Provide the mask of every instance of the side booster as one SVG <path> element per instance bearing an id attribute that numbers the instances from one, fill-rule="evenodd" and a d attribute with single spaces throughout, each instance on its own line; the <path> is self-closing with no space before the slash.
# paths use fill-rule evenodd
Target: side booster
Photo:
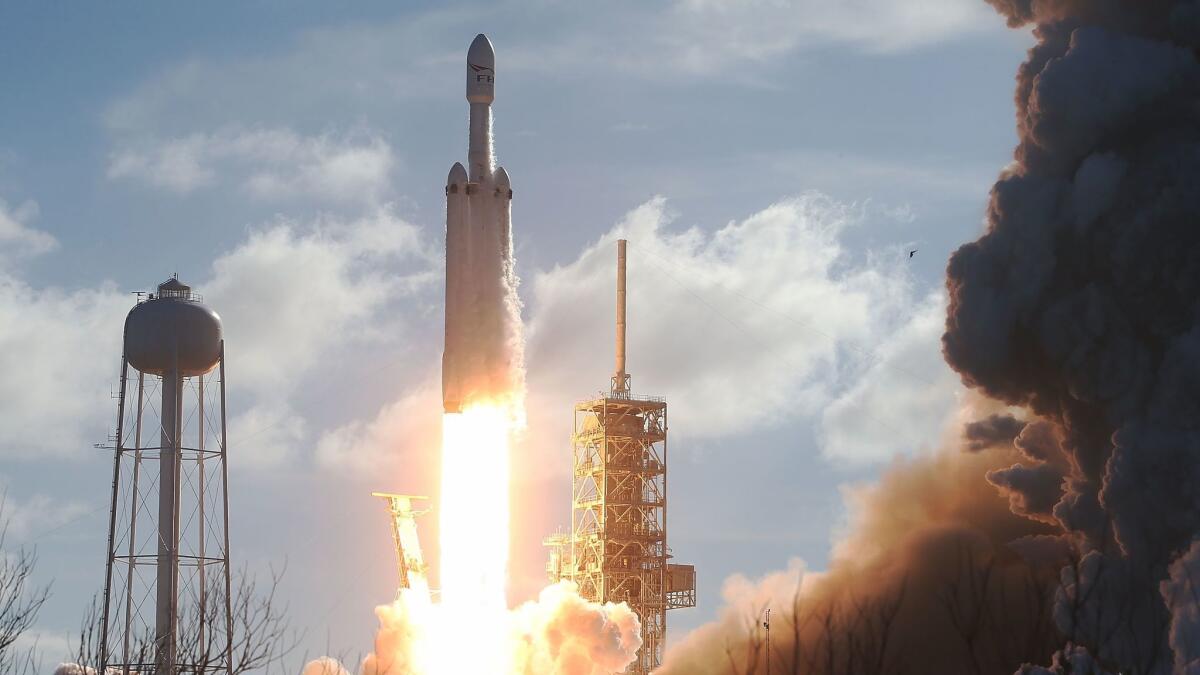
<path id="1" fill-rule="evenodd" d="M 494 166 L 491 105 L 494 100 L 495 76 L 495 54 L 487 36 L 478 34 L 467 53 L 466 96 L 470 106 L 468 169 L 455 162 L 447 179 L 445 342 L 442 365 L 444 412 L 460 413 L 464 406 L 498 392 L 507 391 L 511 374 L 509 334 L 510 292 L 514 277 L 511 237 L 510 204 L 513 192 L 505 169 Z"/>

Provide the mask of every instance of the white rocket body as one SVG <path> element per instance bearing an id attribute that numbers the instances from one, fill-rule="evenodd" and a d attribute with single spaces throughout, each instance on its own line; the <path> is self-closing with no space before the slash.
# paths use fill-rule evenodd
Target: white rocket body
<path id="1" fill-rule="evenodd" d="M 514 315 L 519 313 L 516 303 L 511 234 L 510 207 L 512 192 L 506 171 L 493 165 L 491 104 L 494 99 L 495 65 L 494 49 L 482 33 L 475 38 L 468 51 L 466 93 L 470 106 L 468 169 L 455 162 L 447 180 L 445 344 L 442 363 L 444 412 L 457 413 L 472 403 L 504 395 L 512 390 L 514 381 Z"/>

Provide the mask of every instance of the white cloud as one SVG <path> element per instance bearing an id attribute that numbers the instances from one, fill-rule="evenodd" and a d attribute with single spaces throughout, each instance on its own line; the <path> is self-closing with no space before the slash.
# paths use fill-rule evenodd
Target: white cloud
<path id="1" fill-rule="evenodd" d="M 211 278 L 193 283 L 223 318 L 230 376 L 230 443 L 247 446 L 238 459 L 252 465 L 268 465 L 313 448 L 314 442 L 306 437 L 311 417 L 323 411 L 297 402 L 297 393 L 326 359 L 354 359 L 357 348 L 385 339 L 394 340 L 411 313 L 398 308 L 438 278 L 439 257 L 424 246 L 418 229 L 383 208 L 355 220 L 323 218 L 308 224 L 282 220 L 251 231 L 243 243 L 214 260 Z M 122 324 L 134 298 L 108 283 L 92 289 L 36 288 L 10 274 L 0 273 L 0 384 L 0 428 L 5 429 L 0 455 L 11 457 L 65 456 L 104 438 L 115 422 L 115 390 L 120 360 Z"/>
<path id="2" fill-rule="evenodd" d="M 915 306 L 911 320 L 900 326 L 879 346 L 861 360 L 860 372 L 852 377 L 853 384 L 837 396 L 823 411 L 820 426 L 822 452 L 827 458 L 840 462 L 861 464 L 889 460 L 895 453 L 930 448 L 937 444 L 945 427 L 954 417 L 963 388 L 957 375 L 948 368 L 941 356 L 940 341 L 945 319 L 945 294 L 937 291 Z"/>
<path id="3" fill-rule="evenodd" d="M 984 3 L 967 0 L 925 0 L 917 3 L 888 0 L 679 0 L 669 3 L 609 2 L 599 9 L 600 14 L 557 17 L 564 24 L 553 32 L 559 40 L 550 42 L 543 30 L 505 47 L 505 62 L 509 67 L 542 71 L 592 68 L 599 62 L 624 74 L 674 82 L 710 77 L 716 73 L 758 84 L 774 85 L 760 76 L 744 77 L 747 65 L 759 71 L 765 62 L 773 66 L 772 73 L 783 72 L 806 53 L 836 46 L 871 54 L 889 54 L 923 47 L 998 27 L 999 22 Z"/>
<path id="4" fill-rule="evenodd" d="M 118 376 L 123 319 L 134 299 L 108 284 L 92 289 L 35 288 L 12 276 L 0 272 L 0 373 L 0 427 L 4 432 L 0 453 L 8 457 L 67 456 L 104 439 L 105 430 L 115 422 L 115 406 L 111 397 Z"/>
<path id="5" fill-rule="evenodd" d="M 635 392 L 666 395 L 672 402 L 672 422 L 688 438 L 715 438 L 820 416 L 825 453 L 831 458 L 870 462 L 913 447 L 891 429 L 933 420 L 953 390 L 952 379 L 936 354 L 942 301 L 916 297 L 902 254 L 854 257 L 840 243 L 845 230 L 888 214 L 810 194 L 780 202 L 713 232 L 676 227 L 661 197 L 639 206 L 571 263 L 537 274 L 527 286 L 530 446 L 537 453 L 559 444 L 571 402 L 606 387 L 611 370 L 614 240 L 630 238 L 629 361 Z M 366 415 L 328 410 L 305 391 L 319 379 L 324 392 L 354 386 L 325 365 L 333 362 L 366 371 L 379 345 L 396 343 L 440 277 L 440 256 L 423 241 L 417 228 L 383 209 L 357 220 L 279 221 L 252 230 L 243 243 L 214 260 L 211 277 L 193 284 L 222 315 L 229 350 L 232 440 L 247 464 L 270 465 L 314 448 L 321 465 L 372 470 L 383 460 L 406 457 L 437 442 L 437 384 L 430 361 L 399 369 L 397 387 L 410 392 Z M 13 277 L 0 277 L 0 368 L 13 375 L 0 382 L 0 420 L 9 432 L 4 454 L 59 452 L 82 445 L 81 430 L 97 435 L 111 424 L 108 395 L 120 351 L 120 324 L 132 300 L 109 286 L 94 290 L 34 289 Z M 924 438 L 922 426 L 909 438 Z"/>
<path id="6" fill-rule="evenodd" d="M 84 515 L 92 512 L 93 507 L 77 501 L 65 500 L 61 496 L 53 498 L 44 494 L 35 494 L 26 499 L 18 499 L 9 493 L 10 479 L 2 479 L 3 484 L 2 503 L 0 503 L 0 515 L 4 519 L 0 524 L 4 536 L 11 535 L 19 542 L 38 539 Z"/>
<path id="7" fill-rule="evenodd" d="M 995 23 L 995 17 L 983 3 L 970 0 L 925 0 L 921 2 L 897 2 L 893 0 L 862 0 L 851 2 L 840 0 L 678 0 L 661 18 L 663 26 L 672 28 L 660 33 L 664 41 L 674 44 L 682 64 L 697 73 L 744 61 L 761 62 L 790 53 L 835 44 L 846 44 L 868 53 L 886 53 L 915 48 L 972 32 Z"/>
<path id="8" fill-rule="evenodd" d="M 303 136 L 288 129 L 267 129 L 251 130 L 229 127 L 210 134 L 198 133 L 164 139 L 126 139 L 110 158 L 107 174 L 112 179 L 135 179 L 156 187 L 183 194 L 215 185 L 222 180 L 232 182 L 252 197 L 265 200 L 281 200 L 298 196 L 315 197 L 342 202 L 376 202 L 386 194 L 394 159 L 391 146 L 379 137 L 366 134 Z"/>
<path id="9" fill-rule="evenodd" d="M 871 352 L 897 330 L 904 331 L 914 307 L 925 308 L 914 296 L 909 275 L 900 255 L 877 256 L 856 262 L 840 243 L 840 234 L 875 212 L 841 204 L 812 193 L 783 201 L 710 234 L 697 229 L 670 229 L 671 218 L 661 198 L 638 207 L 572 263 L 537 275 L 525 297 L 530 307 L 528 356 L 531 429 L 552 429 L 553 444 L 566 435 L 562 422 L 572 401 L 606 387 L 612 366 L 614 240 L 629 238 L 629 363 L 635 393 L 663 394 L 671 403 L 672 426 L 690 437 L 716 437 L 796 421 L 816 414 L 837 397 L 859 354 Z M 937 350 L 937 335 L 930 335 L 930 349 Z"/>
<path id="10" fill-rule="evenodd" d="M 505 73 L 588 73 L 592 84 L 606 73 L 661 82 L 703 82 L 720 73 L 726 81 L 778 85 L 769 78 L 790 68 L 808 52 L 839 46 L 865 53 L 892 53 L 943 42 L 988 29 L 1004 31 L 1003 23 L 979 0 L 924 0 L 918 3 L 881 0 L 680 0 L 668 4 L 620 0 L 583 7 L 578 4 L 512 0 L 470 7 L 441 7 L 408 13 L 392 21 L 351 24 L 302 32 L 276 49 L 241 58 L 197 58 L 170 65 L 107 108 L 105 122 L 118 138 L 187 138 L 186 130 L 248 120 L 277 125 L 288 112 L 330 109 L 389 110 L 402 100 L 446 96 L 448 83 L 460 79 L 463 53 L 476 26 L 493 24 L 503 31 L 500 56 Z M 185 142 L 182 156 L 158 180 L 181 187 L 214 178 L 190 163 Z M 532 14 L 538 16 L 535 24 L 512 19 Z M 136 154 L 130 168 L 141 167 Z"/>
<path id="11" fill-rule="evenodd" d="M 404 475 L 410 486 L 403 489 L 420 492 L 429 489 L 412 479 L 418 476 L 431 476 L 438 454 L 435 450 L 440 446 L 441 418 L 440 378 L 430 377 L 427 381 L 419 383 L 393 403 L 385 405 L 371 421 L 354 421 L 324 433 L 317 446 L 316 456 L 319 463 L 326 467 L 357 471 L 365 474 L 399 466 L 405 466 Z"/>
<path id="12" fill-rule="evenodd" d="M 39 210 L 36 202 L 28 201 L 15 208 L 10 207 L 6 201 L 0 198 L 0 261 L 4 260 L 6 253 L 16 257 L 23 257 L 36 255 L 50 251 L 57 247 L 58 241 L 48 233 L 29 227 L 29 223 L 37 217 Z"/>
<path id="13" fill-rule="evenodd" d="M 438 257 L 424 246 L 417 227 L 382 209 L 369 216 L 349 221 L 323 219 L 307 227 L 286 220 L 252 231 L 245 242 L 214 261 L 212 278 L 202 286 L 207 302 L 221 313 L 225 330 L 231 386 L 249 396 L 248 411 L 233 419 L 230 443 L 246 443 L 248 461 L 265 465 L 292 455 L 297 449 L 312 446 L 305 439 L 307 411 L 291 409 L 291 397 L 321 360 L 335 356 L 352 357 L 356 345 L 381 339 L 398 339 L 397 324 L 407 319 L 394 303 L 411 297 L 437 279 Z"/>
<path id="14" fill-rule="evenodd" d="M 438 264 L 435 255 L 423 249 L 418 229 L 384 209 L 370 216 L 350 221 L 324 219 L 309 227 L 287 219 L 251 232 L 245 242 L 214 260 L 211 279 L 202 285 L 206 299 L 223 316 L 229 347 L 229 363 L 241 381 L 253 383 L 252 388 L 263 395 L 285 393 L 298 374 L 312 366 L 323 351 L 345 341 L 370 336 L 376 320 L 375 310 L 398 295 L 408 294 L 435 278 L 430 270 Z"/>
<path id="15" fill-rule="evenodd" d="M 231 449 L 229 462 L 236 467 L 267 467 L 276 465 L 291 459 L 302 449 L 307 447 L 305 432 L 308 426 L 306 420 L 289 407 L 284 396 L 273 399 L 262 397 L 254 399 L 249 408 L 241 412 L 234 411 L 229 422 L 228 435 Z"/>
<path id="16" fill-rule="evenodd" d="M 687 438 L 721 438 L 739 432 L 815 418 L 861 375 L 875 377 L 875 371 L 860 365 L 862 354 L 874 354 L 892 369 L 917 365 L 893 363 L 907 355 L 908 341 L 936 354 L 938 337 L 927 330 L 932 310 L 914 294 L 902 252 L 855 260 L 839 241 L 845 230 L 887 215 L 881 210 L 842 204 L 815 193 L 782 201 L 711 233 L 695 228 L 674 228 L 665 200 L 658 197 L 637 208 L 570 263 L 535 275 L 522 294 L 527 305 L 528 429 L 515 460 L 530 474 L 554 471 L 546 453 L 558 453 L 569 430 L 569 408 L 577 400 L 607 388 L 612 367 L 615 239 L 629 238 L 629 366 L 635 394 L 664 395 L 671 403 L 672 427 Z M 373 471 L 389 460 L 412 461 L 438 440 L 438 383 L 432 375 L 397 400 L 378 409 L 373 417 L 350 422 L 323 435 L 316 454 L 324 465 Z M 829 445 L 827 455 L 857 451 L 848 445 Z M 907 396 L 914 382 L 897 382 L 896 396 Z M 896 438 L 890 452 L 911 450 Z M 927 321 L 910 326 L 913 313 Z"/>

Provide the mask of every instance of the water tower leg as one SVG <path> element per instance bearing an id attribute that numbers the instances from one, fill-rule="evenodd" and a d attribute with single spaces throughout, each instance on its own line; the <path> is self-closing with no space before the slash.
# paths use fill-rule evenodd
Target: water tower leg
<path id="1" fill-rule="evenodd" d="M 130 640 L 133 633 L 133 611 L 134 582 L 136 566 L 137 523 L 140 473 L 143 457 L 142 435 L 143 427 L 143 417 L 145 406 L 145 374 L 139 371 L 137 387 L 137 404 L 135 422 L 134 451 L 135 455 L 130 493 L 134 505 L 130 511 L 130 522 L 128 539 L 126 591 L 124 616 L 125 620 L 122 648 L 122 675 L 130 675 Z M 143 651 L 140 647 L 139 652 Z"/>
<path id="2" fill-rule="evenodd" d="M 173 673 L 176 660 L 177 594 L 178 550 L 177 517 L 180 433 L 179 415 L 182 395 L 182 379 L 176 366 L 162 376 L 161 428 L 158 524 L 159 532 L 156 588 L 157 592 L 155 641 L 156 645 L 156 664 L 159 673 Z"/>

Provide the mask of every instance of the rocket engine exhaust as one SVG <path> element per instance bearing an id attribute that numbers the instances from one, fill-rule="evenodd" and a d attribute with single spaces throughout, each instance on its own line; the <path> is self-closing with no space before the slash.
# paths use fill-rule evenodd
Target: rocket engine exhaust
<path id="1" fill-rule="evenodd" d="M 491 43 L 484 34 L 477 35 L 467 53 L 466 97 L 470 105 L 468 169 L 458 162 L 451 168 L 446 185 L 446 268 L 445 339 L 442 365 L 444 413 L 458 413 L 475 401 L 503 399 L 520 390 L 519 337 L 516 326 L 519 313 L 512 253 L 510 207 L 512 192 L 507 172 L 495 165 L 492 147 L 491 104 L 494 100 L 495 56 Z"/>

